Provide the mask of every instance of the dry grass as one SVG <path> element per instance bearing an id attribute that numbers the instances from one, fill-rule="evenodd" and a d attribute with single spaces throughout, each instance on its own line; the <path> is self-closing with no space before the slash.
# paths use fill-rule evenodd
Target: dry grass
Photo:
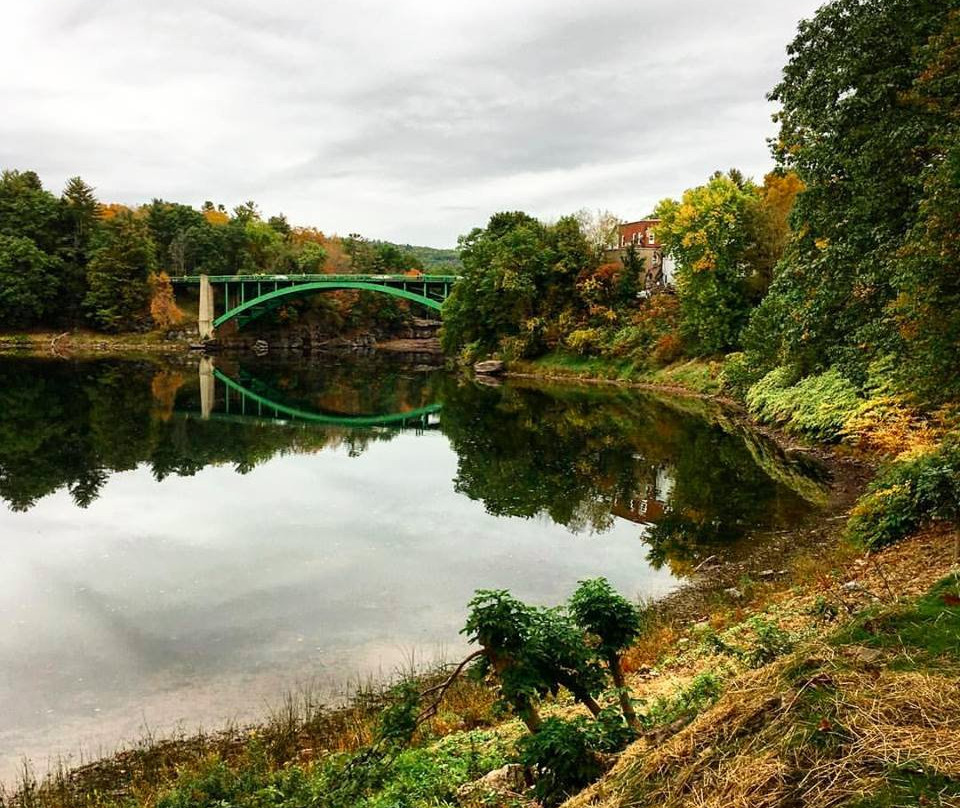
<path id="1" fill-rule="evenodd" d="M 918 767 L 948 776 L 960 776 L 960 685 L 955 676 L 912 672 L 877 672 L 868 666 L 849 668 L 847 659 L 830 646 L 820 645 L 799 656 L 792 656 L 738 679 L 715 706 L 659 748 L 632 747 L 604 780 L 567 803 L 565 808 L 648 806 L 663 808 L 757 808 L 761 806 L 803 805 L 812 808 L 831 808 L 871 794 L 882 785 L 886 771 L 903 766 Z M 807 663 L 802 682 L 792 672 Z M 816 656 L 816 668 L 809 667 L 811 652 Z"/>
<path id="2" fill-rule="evenodd" d="M 817 615 L 818 601 L 836 602 L 840 623 L 867 607 L 897 610 L 958 568 L 954 550 L 957 531 L 941 524 L 924 531 L 910 540 L 870 555 L 839 547 L 834 557 L 796 561 L 790 577 L 793 587 L 760 588 L 748 611 L 769 610 L 788 631 L 815 636 L 802 650 L 755 671 L 743 671 L 732 680 L 718 703 L 679 733 L 657 746 L 644 739 L 630 747 L 602 780 L 565 804 L 564 808 L 597 808 L 763 806 L 831 808 L 867 798 L 889 785 L 888 772 L 901 769 L 960 779 L 960 667 L 954 664 L 939 670 L 889 669 L 890 661 L 910 662 L 909 651 L 898 645 L 883 649 L 828 645 L 822 638 L 837 626 Z M 634 691 L 643 695 L 657 688 L 658 679 L 671 680 L 717 666 L 718 660 L 693 648 L 667 662 L 656 679 L 633 678 Z M 636 659 L 647 665 L 655 652 L 685 633 L 679 625 L 667 624 L 646 649 L 636 651 Z M 733 627 L 743 616 L 741 607 L 732 605 L 705 616 L 714 631 Z"/>
<path id="3" fill-rule="evenodd" d="M 636 643 L 624 655 L 622 662 L 624 670 L 629 673 L 653 666 L 660 659 L 674 649 L 681 634 L 680 628 L 671 621 L 665 620 L 646 631 Z"/>

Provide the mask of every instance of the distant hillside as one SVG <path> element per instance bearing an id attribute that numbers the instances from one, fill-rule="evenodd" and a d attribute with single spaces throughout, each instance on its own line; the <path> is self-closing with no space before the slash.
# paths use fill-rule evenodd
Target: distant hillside
<path id="1" fill-rule="evenodd" d="M 445 249 L 405 244 L 393 244 L 398 248 L 414 255 L 422 262 L 424 271 L 442 273 L 458 273 L 462 268 L 457 249 Z"/>

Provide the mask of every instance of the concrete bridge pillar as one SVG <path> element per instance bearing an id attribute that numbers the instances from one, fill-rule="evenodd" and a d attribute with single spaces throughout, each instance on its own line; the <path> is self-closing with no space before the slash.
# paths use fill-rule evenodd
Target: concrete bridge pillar
<path id="1" fill-rule="evenodd" d="M 212 286 L 207 275 L 200 275 L 200 281 L 199 304 L 199 313 L 198 317 L 199 335 L 202 340 L 212 339 L 214 334 L 214 302 Z"/>
<path id="2" fill-rule="evenodd" d="M 209 357 L 205 356 L 200 358 L 199 369 L 199 378 L 201 405 L 201 415 L 204 420 L 209 419 L 215 404 L 215 380 L 213 359 Z"/>

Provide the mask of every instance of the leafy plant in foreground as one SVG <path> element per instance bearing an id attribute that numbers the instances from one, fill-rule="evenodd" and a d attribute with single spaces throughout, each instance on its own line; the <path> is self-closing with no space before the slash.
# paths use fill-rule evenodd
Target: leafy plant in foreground
<path id="1" fill-rule="evenodd" d="M 644 628 L 640 611 L 620 594 L 616 592 L 606 579 L 598 578 L 580 582 L 570 601 L 571 614 L 578 625 L 586 632 L 596 638 L 596 650 L 608 667 L 617 691 L 624 717 L 631 728 L 638 729 L 639 723 L 627 689 L 620 655 L 632 645 Z"/>

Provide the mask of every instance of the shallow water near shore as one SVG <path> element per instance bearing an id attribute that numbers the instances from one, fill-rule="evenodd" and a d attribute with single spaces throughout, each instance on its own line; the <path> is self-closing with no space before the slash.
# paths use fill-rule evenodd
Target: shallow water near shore
<path id="1" fill-rule="evenodd" d="M 634 391 L 469 383 L 438 369 L 383 356 L 281 361 L 220 360 L 196 362 L 0 359 L 0 737 L 0 780 L 10 781 L 24 755 L 42 772 L 50 759 L 108 752 L 143 735 L 254 721 L 287 690 L 308 683 L 332 699 L 350 678 L 389 676 L 415 656 L 422 662 L 461 654 L 465 605 L 476 588 L 506 588 L 528 601 L 551 605 L 565 599 L 580 579 L 602 575 L 631 598 L 658 598 L 677 588 L 705 554 L 749 554 L 761 534 L 791 526 L 824 502 L 822 471 L 792 459 L 709 408 L 703 411 Z"/>

